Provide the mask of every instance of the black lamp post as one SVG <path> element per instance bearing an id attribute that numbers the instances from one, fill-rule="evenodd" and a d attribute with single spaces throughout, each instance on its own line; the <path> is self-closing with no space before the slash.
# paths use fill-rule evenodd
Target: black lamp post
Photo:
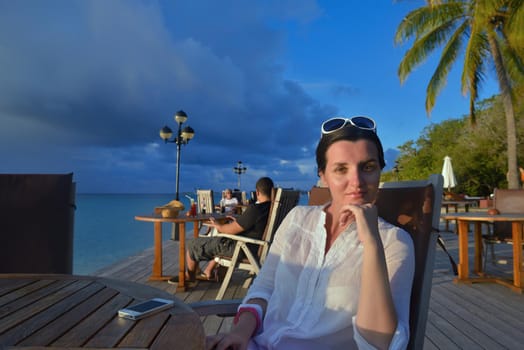
<path id="1" fill-rule="evenodd" d="M 248 168 L 242 165 L 242 161 L 238 161 L 237 164 L 237 166 L 233 168 L 234 171 L 237 175 L 238 173 L 238 188 L 240 191 L 241 187 L 241 174 L 245 173 L 247 169 Z"/>
<path id="2" fill-rule="evenodd" d="M 160 137 L 167 143 L 175 143 L 177 147 L 176 168 L 176 200 L 179 200 L 179 179 L 180 161 L 181 145 L 186 144 L 194 137 L 195 132 L 191 127 L 187 126 L 182 129 L 182 124 L 187 121 L 187 115 L 184 111 L 180 110 L 175 114 L 174 118 L 178 125 L 178 131 L 175 137 L 171 141 L 170 139 L 173 135 L 172 130 L 168 126 L 164 126 L 160 131 Z"/>
<path id="3" fill-rule="evenodd" d="M 396 181 L 399 181 L 399 174 L 401 169 L 401 165 L 400 167 L 398 160 L 395 160 L 395 164 L 393 168 L 394 169 L 392 169 L 395 174 L 396 178 Z"/>

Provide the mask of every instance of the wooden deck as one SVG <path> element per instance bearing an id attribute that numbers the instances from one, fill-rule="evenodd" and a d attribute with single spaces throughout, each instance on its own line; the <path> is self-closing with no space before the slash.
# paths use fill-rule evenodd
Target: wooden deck
<path id="1" fill-rule="evenodd" d="M 452 283 L 453 275 L 447 255 L 437 246 L 433 284 L 424 349 L 522 349 L 524 342 L 524 295 L 516 293 L 501 285 L 488 283 L 464 284 Z M 153 247 L 138 255 L 130 257 L 125 260 L 96 272 L 95 275 L 134 281 L 147 284 L 172 293 L 186 302 L 193 302 L 201 300 L 214 299 L 218 290 L 219 284 L 210 282 L 197 282 L 196 286 L 185 293 L 175 293 L 175 286 L 164 282 L 149 282 L 153 258 Z M 164 245 L 164 274 L 174 274 L 177 270 L 178 242 L 166 241 Z M 213 334 L 229 328 L 232 319 L 213 316 L 202 319 L 207 334 Z M 233 276 L 233 284 L 226 293 L 225 299 L 241 298 L 246 292 L 241 286 L 245 276 L 239 273 Z M 458 261 L 457 238 L 454 233 L 443 232 L 442 236 L 451 255 Z M 495 266 L 488 262 L 486 271 L 511 276 L 511 259 L 506 263 Z M 499 259 L 511 256 L 511 247 L 502 249 L 502 253 L 496 254 Z M 470 256 L 472 256 L 473 244 L 471 239 L 470 244 Z M 455 227 L 451 223 L 450 230 Z"/>

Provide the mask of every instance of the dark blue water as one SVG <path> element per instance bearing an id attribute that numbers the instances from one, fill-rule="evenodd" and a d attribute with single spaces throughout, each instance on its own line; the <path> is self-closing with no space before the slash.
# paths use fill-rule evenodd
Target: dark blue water
<path id="1" fill-rule="evenodd" d="M 174 199 L 174 195 L 166 194 L 77 194 L 76 200 L 77 208 L 75 213 L 74 242 L 74 250 L 73 273 L 78 274 L 90 274 L 103 267 L 107 266 L 153 246 L 153 224 L 148 222 L 141 222 L 134 220 L 134 215 L 152 214 L 155 207 L 163 205 Z M 163 228 L 164 240 L 170 239 L 171 231 L 171 224 L 164 224 Z M 189 207 L 189 199 L 182 195 L 180 199 L 188 209 Z M 220 199 L 220 192 L 216 190 L 214 200 L 217 204 Z M 300 202 L 307 201 L 307 196 L 302 195 Z M 193 228 L 190 223 L 187 228 L 189 233 Z M 196 194 L 189 195 L 196 199 Z"/>

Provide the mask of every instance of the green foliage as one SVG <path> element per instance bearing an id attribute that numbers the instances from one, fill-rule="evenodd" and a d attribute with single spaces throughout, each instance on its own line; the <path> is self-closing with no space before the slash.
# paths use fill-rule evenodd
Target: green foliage
<path id="1" fill-rule="evenodd" d="M 480 88 L 490 67 L 494 67 L 495 73 L 504 102 L 504 111 L 506 119 L 507 173 L 508 187 L 515 189 L 519 187 L 518 166 L 518 151 L 517 120 L 514 108 L 514 89 L 524 82 L 524 30 L 522 15 L 524 14 L 524 0 L 443 0 L 439 1 L 426 1 L 425 5 L 407 14 L 399 25 L 395 35 L 395 43 L 405 43 L 411 41 L 412 46 L 407 51 L 399 66 L 398 73 L 401 82 L 405 81 L 408 75 L 432 53 L 436 51 L 441 51 L 440 59 L 426 89 L 426 110 L 429 115 L 435 104 L 437 97 L 445 85 L 447 76 L 453 64 L 461 57 L 463 61 L 461 84 L 462 94 L 469 95 L 470 105 L 470 120 L 473 126 L 476 122 L 477 114 L 475 108 Z"/>
<path id="2" fill-rule="evenodd" d="M 437 124 L 432 124 L 423 130 L 420 137 L 415 141 L 410 140 L 399 147 L 400 154 L 397 160 L 398 172 L 392 171 L 383 174 L 381 181 L 387 181 L 425 179 L 431 174 L 442 172 L 443 160 L 446 155 L 451 156 L 454 171 L 458 184 L 452 191 L 456 193 L 464 193 L 470 195 L 486 196 L 492 193 L 494 188 L 507 188 L 506 175 L 507 168 L 506 129 L 504 110 L 500 96 L 495 96 L 479 102 L 476 107 L 478 112 L 476 126 L 472 127 L 468 120 L 469 116 L 464 116 L 459 119 L 450 119 Z M 517 125 L 518 139 L 524 139 L 524 121 L 522 117 L 524 106 L 524 102 L 518 101 Z M 518 160 L 519 164 L 524 167 L 524 155 L 520 154 Z"/>

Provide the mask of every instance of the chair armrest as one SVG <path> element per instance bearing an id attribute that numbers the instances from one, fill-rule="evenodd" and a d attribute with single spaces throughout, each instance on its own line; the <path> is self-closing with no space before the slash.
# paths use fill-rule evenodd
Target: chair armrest
<path id="1" fill-rule="evenodd" d="M 254 239 L 252 238 L 239 235 L 235 235 L 220 233 L 219 233 L 213 237 L 223 237 L 238 241 L 241 241 L 246 243 L 250 243 L 254 244 L 263 245 L 267 244 L 267 242 L 262 240 Z"/>
<path id="2" fill-rule="evenodd" d="M 238 307 L 242 302 L 242 299 L 233 299 L 229 300 L 208 300 L 191 303 L 187 304 L 200 316 L 216 315 L 222 317 L 231 317 L 236 315 Z"/>

